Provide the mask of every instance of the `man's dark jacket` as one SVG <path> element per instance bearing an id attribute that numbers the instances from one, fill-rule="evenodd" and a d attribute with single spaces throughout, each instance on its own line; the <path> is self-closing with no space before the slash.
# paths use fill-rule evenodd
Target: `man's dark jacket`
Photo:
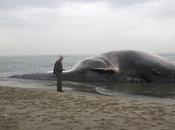
<path id="1" fill-rule="evenodd" d="M 62 72 L 63 68 L 62 66 L 62 62 L 58 60 L 55 62 L 53 73 L 54 74 L 56 74 L 57 76 L 57 74 Z"/>

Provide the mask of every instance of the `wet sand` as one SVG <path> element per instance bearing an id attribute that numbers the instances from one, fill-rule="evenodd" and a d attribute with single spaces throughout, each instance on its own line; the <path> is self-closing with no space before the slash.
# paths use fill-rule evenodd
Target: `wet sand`
<path id="1" fill-rule="evenodd" d="M 82 93 L 67 91 L 63 93 L 54 92 L 53 90 L 47 90 L 27 89 L 4 87 L 0 87 L 0 130 L 175 130 L 175 103 L 167 103 L 154 100 L 141 99 L 134 98 L 125 96 L 118 96 L 116 97 Z"/>

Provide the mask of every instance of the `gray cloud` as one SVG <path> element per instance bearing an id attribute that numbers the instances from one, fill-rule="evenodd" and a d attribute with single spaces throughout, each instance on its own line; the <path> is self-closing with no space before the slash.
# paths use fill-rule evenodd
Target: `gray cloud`
<path id="1" fill-rule="evenodd" d="M 156 7 L 152 9 L 152 12 L 150 12 L 150 16 L 155 17 L 167 19 L 168 17 L 168 19 L 171 18 L 169 19 L 173 18 L 174 20 L 175 16 L 175 1 L 173 0 L 162 0 L 159 2 L 157 2 Z"/>
<path id="2" fill-rule="evenodd" d="M 6 9 L 15 8 L 23 6 L 47 6 L 48 3 L 49 5 L 49 0 L 1 0 L 0 3 L 0 8 L 2 9 Z"/>
<path id="3" fill-rule="evenodd" d="M 135 20 L 142 18 L 162 18 L 166 20 L 166 18 L 170 18 L 174 19 L 175 17 L 175 1 L 173 0 L 51 0 L 30 0 L 26 1 L 22 0 L 1 0 L 0 2 L 0 6 L 4 8 L 0 8 L 0 27 L 21 27 L 25 27 L 25 25 L 30 25 L 31 21 L 36 23 L 40 22 L 45 21 L 45 23 L 53 20 L 58 21 L 56 20 L 62 21 L 63 17 L 78 17 L 80 16 L 80 20 L 79 17 L 78 20 L 82 21 L 81 19 L 81 15 L 83 15 L 88 16 L 88 17 L 93 15 L 99 19 L 104 20 L 103 22 L 110 19 L 114 21 L 118 19 L 119 21 L 119 19 L 124 22 L 125 22 L 125 20 L 129 18 Z M 89 8 L 93 8 L 89 15 L 89 11 L 85 11 Z M 96 8 L 95 4 L 100 5 L 101 2 L 103 2 L 102 6 L 97 6 Z M 87 4 L 85 3 L 91 4 L 88 6 L 83 6 Z M 106 17 L 106 20 L 101 18 Z M 116 7 L 121 7 L 119 8 L 114 8 Z M 89 18 L 85 17 L 87 18 L 85 19 L 91 19 Z M 80 5 L 78 4 L 80 1 Z M 74 10 L 77 9 L 76 11 Z"/>
<path id="4" fill-rule="evenodd" d="M 72 3 L 77 2 L 89 3 L 102 2 L 108 3 L 115 6 L 121 6 L 137 4 L 144 3 L 152 1 L 156 1 L 154 0 L 1 0 L 0 3 L 0 8 L 2 9 L 13 8 L 29 6 L 36 7 L 44 7 L 55 6 L 55 4 L 59 4 L 63 3 L 68 2 Z"/>
<path id="5" fill-rule="evenodd" d="M 102 1 L 108 2 L 115 6 L 124 6 L 128 5 L 126 6 L 130 5 L 139 4 L 143 4 L 149 2 L 154 1 L 156 0 L 112 0 L 106 1 L 108 0 L 104 0 Z"/>
<path id="6" fill-rule="evenodd" d="M 104 51 L 114 49 L 133 49 L 157 51 L 165 50 L 172 51 L 175 47 L 175 39 L 173 35 L 175 28 L 174 22 L 175 22 L 175 0 L 0 0 L 0 54 L 5 53 L 7 49 L 11 55 L 12 49 L 14 54 L 24 54 L 26 50 L 30 54 L 37 54 L 39 49 L 41 54 L 57 54 L 59 51 L 63 53 L 96 53 L 96 51 Z"/>

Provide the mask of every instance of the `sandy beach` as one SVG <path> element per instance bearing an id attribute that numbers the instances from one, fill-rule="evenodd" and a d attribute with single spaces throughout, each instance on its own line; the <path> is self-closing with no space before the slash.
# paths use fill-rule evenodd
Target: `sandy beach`
<path id="1" fill-rule="evenodd" d="M 45 90 L 27 89 L 4 87 L 0 87 L 0 130 L 174 130 L 175 126 L 175 104 L 172 103 L 168 104 L 162 102 L 158 102 L 153 100 L 141 100 L 129 97 L 118 97 L 98 95 L 92 94 L 73 92 L 67 91 L 63 93 L 58 93 L 51 90 Z"/>

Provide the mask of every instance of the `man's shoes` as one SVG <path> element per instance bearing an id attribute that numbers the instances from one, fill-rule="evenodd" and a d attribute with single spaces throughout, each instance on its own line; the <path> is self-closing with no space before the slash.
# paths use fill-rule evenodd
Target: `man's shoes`
<path id="1" fill-rule="evenodd" d="M 65 92 L 62 90 L 57 90 L 57 92 Z"/>

